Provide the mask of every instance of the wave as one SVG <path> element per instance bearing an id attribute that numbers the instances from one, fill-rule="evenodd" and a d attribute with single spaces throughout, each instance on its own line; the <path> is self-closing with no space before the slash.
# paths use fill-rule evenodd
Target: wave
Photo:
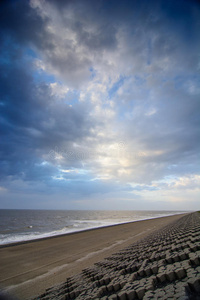
<path id="1" fill-rule="evenodd" d="M 155 213 L 148 212 L 147 214 L 141 215 L 132 216 L 131 218 L 125 214 L 119 218 L 108 219 L 100 220 L 85 219 L 81 220 L 73 219 L 69 220 L 67 225 L 55 230 L 51 230 L 43 232 L 35 230 L 35 226 L 29 224 L 26 228 L 30 230 L 19 232 L 13 231 L 12 233 L 0 232 L 0 245 L 5 245 L 7 244 L 34 240 L 67 234 L 84 231 L 86 230 L 104 227 L 109 226 L 126 223 L 149 219 L 172 215 L 184 212 L 171 213 L 173 212 L 167 213 L 159 213 L 155 214 Z"/>

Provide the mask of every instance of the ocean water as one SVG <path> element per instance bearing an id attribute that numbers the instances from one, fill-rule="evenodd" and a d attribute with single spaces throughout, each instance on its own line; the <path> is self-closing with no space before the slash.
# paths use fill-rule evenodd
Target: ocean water
<path id="1" fill-rule="evenodd" d="M 166 216 L 184 213 L 183 211 L 110 211 L 95 211 L 59 210 L 0 210 L 0 245 L 36 239 L 80 231 L 117 224 Z"/>

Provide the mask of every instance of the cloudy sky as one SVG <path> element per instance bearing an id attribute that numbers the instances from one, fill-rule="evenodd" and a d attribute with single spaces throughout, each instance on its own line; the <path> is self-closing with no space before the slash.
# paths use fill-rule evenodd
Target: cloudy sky
<path id="1" fill-rule="evenodd" d="M 95 209 L 153 209 L 176 210 L 199 210 L 200 197 L 200 113 L 200 5 L 198 1 L 186 0 L 133 1 L 101 0 L 33 0 L 29 1 L 11 0 L 0 3 L 0 176 L 0 208 Z"/>

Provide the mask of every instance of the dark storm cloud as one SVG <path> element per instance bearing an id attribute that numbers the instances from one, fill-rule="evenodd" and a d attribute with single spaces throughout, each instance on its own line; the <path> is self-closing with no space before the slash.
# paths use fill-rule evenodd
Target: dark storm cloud
<path id="1" fill-rule="evenodd" d="M 39 48 L 50 48 L 54 46 L 50 43 L 51 36 L 45 29 L 48 23 L 48 18 L 42 18 L 38 15 L 36 13 L 30 6 L 29 1 L 23 1 L 17 0 L 15 1 L 2 1 L 0 7 L 1 7 L 0 12 L 0 20 L 1 28 L 0 26 L 1 37 L 13 38 L 17 43 L 29 43 L 33 46 L 37 46 Z"/>

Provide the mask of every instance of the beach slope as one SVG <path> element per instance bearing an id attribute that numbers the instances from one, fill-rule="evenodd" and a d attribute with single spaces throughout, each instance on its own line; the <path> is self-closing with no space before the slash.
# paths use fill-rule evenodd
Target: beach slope
<path id="1" fill-rule="evenodd" d="M 0 262 L 1 266 L 0 281 L 1 288 L 7 290 L 21 299 L 29 299 L 34 296 L 44 293 L 46 289 L 66 281 L 66 278 L 74 276 L 78 274 L 84 269 L 91 267 L 96 263 L 127 247 L 148 237 L 157 232 L 168 225 L 171 226 L 181 220 L 185 215 L 177 215 L 141 221 L 95 229 L 82 232 L 35 241 L 5 246 L 0 248 Z"/>

